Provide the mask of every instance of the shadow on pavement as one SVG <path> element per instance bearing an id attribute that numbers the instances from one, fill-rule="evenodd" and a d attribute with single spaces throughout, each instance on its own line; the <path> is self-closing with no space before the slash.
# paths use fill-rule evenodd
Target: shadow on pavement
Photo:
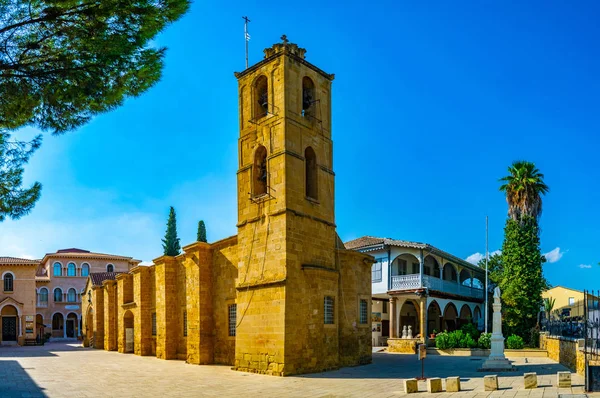
<path id="1" fill-rule="evenodd" d="M 55 357 L 54 352 L 72 351 L 83 350 L 88 348 L 83 348 L 80 342 L 74 341 L 72 342 L 49 342 L 42 346 L 0 346 L 0 358 L 25 357 Z"/>
<path id="2" fill-rule="evenodd" d="M 47 397 L 42 388 L 38 386 L 28 374 L 24 368 L 16 361 L 10 360 L 0 360 L 0 397 L 6 398 L 13 397 Z"/>
<path id="3" fill-rule="evenodd" d="M 548 375 L 555 375 L 559 371 L 569 371 L 565 367 L 557 363 L 525 363 L 522 357 L 512 363 L 518 370 L 510 372 L 492 372 L 478 371 L 485 358 L 441 356 L 429 356 L 425 359 L 424 368 L 424 377 L 445 377 L 459 376 L 463 382 L 475 378 L 481 378 L 489 374 L 496 374 L 500 377 L 504 376 L 509 377 L 521 376 L 525 373 L 534 372 L 539 376 Z M 337 379 L 341 378 L 356 379 L 398 379 L 415 378 L 421 376 L 421 364 L 416 355 L 407 355 L 383 353 L 373 353 L 373 362 L 367 365 L 343 368 L 334 371 L 297 376 L 307 378 L 326 378 Z"/>

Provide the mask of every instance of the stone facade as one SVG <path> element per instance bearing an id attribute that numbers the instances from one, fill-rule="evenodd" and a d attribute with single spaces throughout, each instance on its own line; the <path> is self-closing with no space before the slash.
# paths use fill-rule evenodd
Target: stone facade
<path id="1" fill-rule="evenodd" d="M 35 339 L 37 335 L 37 328 L 33 327 L 31 321 L 29 330 L 26 329 L 27 319 L 35 321 L 35 275 L 38 262 L 30 260 L 6 257 L 0 257 L 0 345 L 5 344 L 18 344 L 22 345 L 26 339 Z"/>
<path id="2" fill-rule="evenodd" d="M 585 370 L 585 358 L 582 350 L 580 350 L 578 341 L 572 339 L 556 336 L 550 336 L 545 333 L 540 333 L 540 348 L 546 350 L 548 354 L 548 357 L 556 361 L 579 374 L 584 376 Z"/>
<path id="3" fill-rule="evenodd" d="M 91 297 L 101 291 L 104 298 L 104 349 L 110 349 L 106 342 L 109 327 L 113 336 L 119 336 L 118 351 L 128 352 L 127 336 L 133 336 L 133 352 L 139 355 L 153 355 L 162 359 L 183 359 L 192 364 L 229 364 L 237 370 L 274 375 L 285 375 L 315 372 L 371 362 L 371 255 L 346 250 L 337 236 L 334 213 L 333 143 L 331 139 L 331 84 L 333 77 L 304 60 L 304 51 L 282 37 L 283 42 L 266 50 L 264 60 L 236 75 L 239 85 L 239 121 L 240 125 L 238 171 L 238 235 L 211 244 L 196 242 L 183 248 L 184 253 L 176 257 L 159 257 L 151 267 L 138 267 L 98 286 L 89 281 L 87 289 Z M 112 287 L 116 286 L 115 307 L 106 304 Z M 90 306 L 99 300 L 90 299 L 84 311 L 94 313 L 99 310 Z M 98 333 L 95 324 L 88 328 L 89 333 Z"/>

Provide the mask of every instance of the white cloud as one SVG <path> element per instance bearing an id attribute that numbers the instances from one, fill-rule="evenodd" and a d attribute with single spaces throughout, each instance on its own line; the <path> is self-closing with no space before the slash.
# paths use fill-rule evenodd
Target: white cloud
<path id="1" fill-rule="evenodd" d="M 467 257 L 465 260 L 475 265 L 478 265 L 479 261 L 483 260 L 485 258 L 485 254 L 484 254 L 477 252 Z M 491 257 L 495 255 L 501 254 L 501 250 L 496 250 L 489 253 L 489 257 Z"/>
<path id="2" fill-rule="evenodd" d="M 564 251 L 560 251 L 560 247 L 556 247 L 556 248 L 544 254 L 545 257 L 548 263 L 554 263 L 559 261 L 563 256 L 565 252 Z"/>
<path id="3" fill-rule="evenodd" d="M 592 268 L 592 265 L 586 264 L 581 264 L 580 263 L 579 268 L 586 269 Z"/>
<path id="4" fill-rule="evenodd" d="M 478 252 L 471 255 L 466 258 L 466 261 L 475 265 L 477 265 L 481 259 L 482 260 L 485 257 L 484 254 Z"/>

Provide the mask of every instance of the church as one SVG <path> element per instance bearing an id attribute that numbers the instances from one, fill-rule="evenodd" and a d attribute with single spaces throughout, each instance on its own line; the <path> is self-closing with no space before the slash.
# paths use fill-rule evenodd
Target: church
<path id="1" fill-rule="evenodd" d="M 374 262 L 372 255 L 346 250 L 336 232 L 334 201 L 333 143 L 331 136 L 331 87 L 334 77 L 305 60 L 306 50 L 290 42 L 283 36 L 282 41 L 264 50 L 265 59 L 235 75 L 238 81 L 239 121 L 237 189 L 238 234 L 210 244 L 198 242 L 185 246 L 181 255 L 156 258 L 153 266 L 135 266 L 127 272 L 90 273 L 82 300 L 84 344 L 96 348 L 167 359 L 180 359 L 192 364 L 228 364 L 236 370 L 281 376 L 317 372 L 371 362 L 371 267 Z"/>

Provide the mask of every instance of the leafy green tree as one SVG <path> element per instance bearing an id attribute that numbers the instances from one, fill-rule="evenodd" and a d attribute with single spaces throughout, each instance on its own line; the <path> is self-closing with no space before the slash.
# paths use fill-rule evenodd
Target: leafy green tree
<path id="1" fill-rule="evenodd" d="M 94 115 L 111 110 L 121 105 L 126 98 L 140 95 L 160 80 L 165 48 L 153 48 L 151 40 L 169 24 L 180 18 L 189 8 L 189 0 L 139 0 L 134 2 L 119 0 L 38 0 L 34 1 L 16 0 L 0 0 L 0 157 L 0 217 L 18 218 L 31 209 L 40 195 L 41 184 L 35 183 L 29 190 L 21 187 L 23 166 L 41 142 L 40 135 L 29 142 L 11 141 L 9 133 L 24 126 L 32 126 L 58 135 L 87 123 Z"/>
<path id="2" fill-rule="evenodd" d="M 520 222 L 510 219 L 508 220 L 505 228 L 505 237 L 502 252 L 503 274 L 499 284 L 502 294 L 504 324 L 508 334 L 515 334 L 527 338 L 530 329 L 536 325 L 537 317 L 543 301 L 541 295 L 543 291 L 548 289 L 549 285 L 543 275 L 542 265 L 545 260 L 540 251 L 539 242 L 539 228 L 533 218 L 527 217 Z"/>
<path id="3" fill-rule="evenodd" d="M 488 277 L 490 286 L 498 286 L 502 277 L 503 272 L 502 261 L 502 254 L 494 254 L 488 258 L 488 268 L 489 266 Z M 486 262 L 485 258 L 484 258 L 477 263 L 479 267 L 484 270 L 486 269 Z"/>
<path id="4" fill-rule="evenodd" d="M 177 235 L 176 214 L 174 208 L 170 206 L 170 210 L 165 237 L 162 241 L 163 245 L 164 255 L 169 256 L 176 256 L 180 254 L 181 250 L 180 244 L 180 240 Z"/>
<path id="5" fill-rule="evenodd" d="M 205 224 L 203 220 L 201 220 L 198 222 L 197 241 L 200 242 L 207 242 L 206 229 Z"/>
<path id="6" fill-rule="evenodd" d="M 549 192 L 549 188 L 543 181 L 544 176 L 531 162 L 516 161 L 508 169 L 509 175 L 500 179 L 503 183 L 499 189 L 505 193 L 508 206 L 508 218 L 506 222 L 501 262 L 502 270 L 498 285 L 502 293 L 504 325 L 506 329 L 507 335 L 516 334 L 528 340 L 531 338 L 531 329 L 535 327 L 542 302 L 542 292 L 550 287 L 543 274 L 542 265 L 546 261 L 540 250 L 539 227 L 538 223 L 542 210 L 542 196 Z"/>

